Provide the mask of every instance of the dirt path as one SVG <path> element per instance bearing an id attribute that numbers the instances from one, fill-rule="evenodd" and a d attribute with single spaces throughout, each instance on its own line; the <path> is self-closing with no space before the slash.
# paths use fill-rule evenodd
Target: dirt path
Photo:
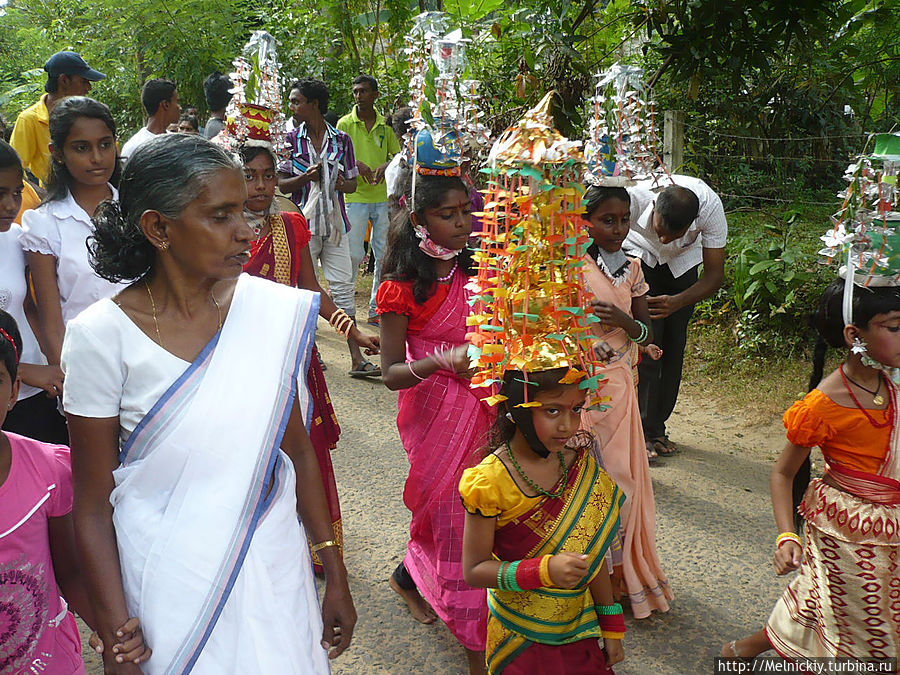
<path id="1" fill-rule="evenodd" d="M 723 412 L 685 391 L 670 425 L 670 436 L 683 447 L 680 456 L 663 460 L 652 469 L 658 514 L 658 549 L 676 599 L 669 613 L 638 622 L 628 619 L 625 662 L 615 669 L 619 675 L 688 675 L 711 672 L 712 660 L 723 643 L 761 626 L 788 580 L 775 577 L 770 558 L 775 533 L 768 493 L 768 472 L 784 437 L 779 421 L 765 427 L 746 428 L 739 411 Z M 342 506 L 346 543 L 346 560 L 359 619 L 352 648 L 334 663 L 333 672 L 340 675 L 367 675 L 421 673 L 431 675 L 465 673 L 463 652 L 444 625 L 422 626 L 413 620 L 385 582 L 404 552 L 409 518 L 401 499 L 407 464 L 395 427 L 396 395 L 377 381 L 361 381 L 348 378 L 349 360 L 345 346 L 322 321 L 318 343 L 328 367 L 326 378 L 342 429 L 342 439 L 333 457 Z M 102 672 L 95 665 L 88 673 Z"/>

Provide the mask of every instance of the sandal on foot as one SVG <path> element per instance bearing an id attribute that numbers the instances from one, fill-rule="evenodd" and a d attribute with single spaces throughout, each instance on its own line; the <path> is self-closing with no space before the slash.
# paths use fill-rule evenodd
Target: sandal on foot
<path id="1" fill-rule="evenodd" d="M 678 446 L 666 436 L 664 437 L 656 438 L 651 440 L 658 455 L 662 457 L 669 457 L 677 454 L 681 451 Z"/>
<path id="2" fill-rule="evenodd" d="M 376 366 L 367 360 L 363 360 L 347 374 L 352 377 L 359 379 L 373 377 L 371 378 L 381 377 L 382 373 L 380 367 Z"/>

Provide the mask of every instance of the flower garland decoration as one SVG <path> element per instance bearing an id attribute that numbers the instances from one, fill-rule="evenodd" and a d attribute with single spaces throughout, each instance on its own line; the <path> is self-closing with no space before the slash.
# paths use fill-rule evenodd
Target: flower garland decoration
<path id="1" fill-rule="evenodd" d="M 900 193 L 897 182 L 900 171 L 900 133 L 883 133 L 873 135 L 874 147 L 873 152 L 860 154 L 848 167 L 843 177 L 848 186 L 836 195 L 842 200 L 840 209 L 831 216 L 831 228 L 821 237 L 824 247 L 818 252 L 829 262 L 836 258 L 841 262 L 840 274 L 847 282 L 844 295 L 844 320 L 846 324 L 852 323 L 852 288 L 854 283 L 863 286 L 900 286 Z"/>
<path id="2" fill-rule="evenodd" d="M 226 109 L 226 128 L 218 135 L 216 140 L 235 152 L 249 141 L 259 141 L 271 144 L 277 154 L 283 156 L 287 149 L 285 142 L 285 128 L 281 94 L 283 83 L 279 70 L 275 38 L 266 31 L 254 31 L 239 56 L 232 61 L 234 71 L 229 75 L 234 85 L 230 91 L 233 95 Z"/>
<path id="3" fill-rule="evenodd" d="M 617 63 L 597 75 L 595 94 L 590 100 L 592 108 L 588 123 L 584 152 L 587 169 L 584 180 L 590 184 L 602 184 L 608 186 L 625 186 L 637 181 L 652 179 L 658 187 L 662 178 L 671 175 L 657 152 L 657 144 L 654 103 L 645 101 L 646 91 L 642 68 Z"/>

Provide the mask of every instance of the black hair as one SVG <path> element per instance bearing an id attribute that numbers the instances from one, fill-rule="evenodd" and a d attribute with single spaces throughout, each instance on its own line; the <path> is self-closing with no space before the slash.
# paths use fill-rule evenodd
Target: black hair
<path id="1" fill-rule="evenodd" d="M 612 199 L 617 199 L 625 203 L 630 205 L 630 196 L 627 190 L 623 187 L 601 186 L 592 186 L 587 189 L 583 198 L 583 202 L 585 209 L 584 219 L 588 220 L 594 212 L 606 201 Z M 587 253 L 592 259 L 596 259 L 599 255 L 599 248 L 597 244 L 592 242 L 588 248 Z"/>
<path id="2" fill-rule="evenodd" d="M 393 112 L 391 119 L 391 125 L 396 137 L 400 139 L 410 131 L 409 125 L 406 123 L 413 117 L 412 110 L 409 106 L 402 106 Z"/>
<path id="3" fill-rule="evenodd" d="M 822 379 L 827 348 L 846 349 L 847 345 L 844 336 L 843 304 L 845 281 L 837 278 L 826 288 L 821 297 L 816 311 L 810 321 L 812 327 L 816 329 L 818 337 L 814 353 L 813 368 L 809 389 L 813 389 Z M 852 315 L 854 326 L 865 329 L 874 316 L 900 310 L 900 287 L 891 286 L 879 287 L 867 287 L 855 286 L 853 290 Z"/>
<path id="4" fill-rule="evenodd" d="M 699 210 L 699 200 L 696 194 L 689 189 L 681 186 L 673 185 L 664 189 L 657 198 L 653 210 L 660 215 L 660 224 L 663 230 L 672 236 L 682 236 L 697 217 Z"/>
<path id="5" fill-rule="evenodd" d="M 73 126 L 78 119 L 83 117 L 102 120 L 115 139 L 117 132 L 115 121 L 109 109 L 106 105 L 88 97 L 74 96 L 65 98 L 55 105 L 49 117 L 49 130 L 51 143 L 57 153 L 62 154 L 65 143 Z M 65 199 L 71 190 L 73 179 L 67 167 L 51 152 L 51 165 L 44 203 Z M 117 186 L 121 173 L 121 164 L 117 153 L 114 170 L 109 182 Z"/>
<path id="6" fill-rule="evenodd" d="M 59 88 L 59 75 L 48 75 L 47 80 L 44 86 L 44 90 L 48 93 L 56 93 Z"/>
<path id="7" fill-rule="evenodd" d="M 218 71 L 214 71 L 204 80 L 203 85 L 204 92 L 207 104 L 210 110 L 214 112 L 220 111 L 225 109 L 232 98 L 233 94 L 229 91 L 233 86 L 229 77 Z"/>
<path id="8" fill-rule="evenodd" d="M 235 159 L 218 146 L 196 134 L 160 134 L 144 143 L 131 155 L 123 172 L 119 190 L 119 202 L 107 200 L 99 205 L 93 219 L 95 232 L 88 240 L 91 266 L 99 276 L 113 282 L 138 279 L 150 272 L 156 257 L 156 249 L 145 237 L 140 226 L 141 215 L 148 210 L 154 210 L 169 218 L 176 218 L 202 191 L 210 178 L 222 170 L 241 170 Z"/>
<path id="9" fill-rule="evenodd" d="M 423 304 L 436 291 L 437 275 L 431 258 L 419 248 L 419 240 L 414 231 L 409 211 L 401 211 L 389 226 L 387 249 L 382 274 L 382 280 L 413 281 L 413 293 L 416 303 Z M 439 206 L 448 192 L 458 189 L 468 196 L 468 190 L 461 178 L 454 176 L 417 176 L 414 210 L 420 223 L 425 224 L 425 211 Z M 458 255 L 459 269 L 469 276 L 473 276 L 476 272 L 471 251 L 467 246 Z"/>
<path id="10" fill-rule="evenodd" d="M 19 157 L 14 148 L 5 140 L 0 137 L 0 170 L 3 170 L 11 168 L 18 168 L 19 172 L 24 176 L 24 172 L 20 157 Z"/>
<path id="11" fill-rule="evenodd" d="M 373 92 L 378 92 L 378 85 L 377 81 L 372 75 L 362 74 L 353 79 L 352 84 L 354 85 L 363 84 L 367 84 Z"/>
<path id="12" fill-rule="evenodd" d="M 813 368 L 808 387 L 810 391 L 816 387 L 822 379 L 828 348 L 847 349 L 844 333 L 843 304 L 845 280 L 836 278 L 824 291 L 819 301 L 817 309 L 810 319 L 810 325 L 817 331 L 817 339 L 813 356 Z M 866 287 L 854 286 L 853 291 L 852 313 L 854 325 L 860 328 L 867 328 L 869 323 L 874 316 L 900 310 L 900 287 Z M 808 456 L 800 467 L 792 482 L 792 495 L 795 513 L 803 498 L 811 477 L 811 462 Z M 795 525 L 800 526 L 802 518 L 798 513 L 795 517 Z"/>
<path id="13" fill-rule="evenodd" d="M 12 340 L 14 344 L 11 344 L 4 336 L 0 335 L 0 357 L 8 372 L 13 382 L 17 376 L 19 361 L 21 357 L 23 348 L 23 344 L 20 332 L 15 319 L 6 311 L 0 310 L 0 327 Z"/>
<path id="14" fill-rule="evenodd" d="M 170 100 L 176 91 L 176 84 L 170 80 L 159 78 L 147 80 L 143 87 L 141 95 L 141 101 L 148 115 L 152 116 L 156 114 L 162 102 Z"/>
<path id="15" fill-rule="evenodd" d="M 298 90 L 308 101 L 317 100 L 319 111 L 324 116 L 328 111 L 328 105 L 330 98 L 330 94 L 327 86 L 322 80 L 310 78 L 302 78 L 293 81 L 290 86 L 290 90 Z"/>
<path id="16" fill-rule="evenodd" d="M 196 116 L 191 114 L 182 114 L 180 118 L 179 122 L 185 121 L 189 123 L 195 131 L 199 131 L 199 122 Z"/>
<path id="17" fill-rule="evenodd" d="M 273 162 L 273 168 L 277 168 L 277 164 L 273 148 L 262 144 L 254 145 L 243 145 L 239 150 L 239 154 L 242 164 L 246 165 L 260 155 L 263 154 L 267 155 Z"/>
<path id="18" fill-rule="evenodd" d="M 499 394 L 508 397 L 498 407 L 498 414 L 490 430 L 487 450 L 490 454 L 510 442 L 517 428 L 521 431 L 532 450 L 541 457 L 547 457 L 549 452 L 537 436 L 532 415 L 533 408 L 516 407 L 526 401 L 526 387 L 528 401 L 533 401 L 538 392 L 543 394 L 556 391 L 572 385 L 561 384 L 560 380 L 565 376 L 569 369 L 565 367 L 526 373 L 509 369 L 504 375 Z M 578 440 L 577 446 L 593 444 L 593 439 L 590 435 L 578 433 L 590 441 Z"/>

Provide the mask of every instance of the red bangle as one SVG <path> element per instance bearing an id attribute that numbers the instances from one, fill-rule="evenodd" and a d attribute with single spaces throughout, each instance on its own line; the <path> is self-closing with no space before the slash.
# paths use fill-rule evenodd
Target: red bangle
<path id="1" fill-rule="evenodd" d="M 516 584 L 523 590 L 532 590 L 542 588 L 544 584 L 541 579 L 540 574 L 541 558 L 531 558 L 520 561 L 516 569 Z"/>
<path id="2" fill-rule="evenodd" d="M 623 613 L 616 615 L 598 615 L 598 622 L 602 632 L 625 633 L 626 631 L 626 627 Z"/>

